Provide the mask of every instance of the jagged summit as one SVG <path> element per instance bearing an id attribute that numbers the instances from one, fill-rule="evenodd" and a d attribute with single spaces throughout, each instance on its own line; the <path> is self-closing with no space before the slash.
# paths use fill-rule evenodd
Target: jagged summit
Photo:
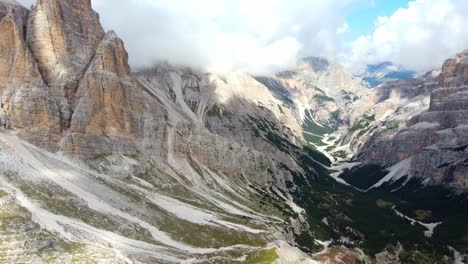
<path id="1" fill-rule="evenodd" d="M 329 61 L 327 59 L 318 57 L 305 57 L 298 61 L 301 63 L 305 63 L 309 65 L 313 70 L 317 72 L 326 71 L 330 65 Z"/>
<path id="2" fill-rule="evenodd" d="M 48 85 L 53 89 L 74 89 L 67 87 L 76 82 L 75 78 L 80 77 L 91 60 L 99 43 L 100 43 L 104 35 L 104 31 L 100 23 L 98 14 L 92 9 L 90 0 L 69 1 L 57 0 L 39 0 L 31 12 L 30 19 L 28 26 L 28 41 L 32 51 L 38 63 L 43 77 Z"/>
<path id="3" fill-rule="evenodd" d="M 12 52 L 23 51 L 24 60 L 8 60 L 7 67 L 23 72 L 28 70 L 32 73 L 26 75 L 30 88 L 23 90 L 14 88 L 21 81 L 3 82 L 4 90 L 11 93 L 4 97 L 3 108 L 3 123 L 15 128 L 28 140 L 51 150 L 77 153 L 86 148 L 80 144 L 90 145 L 76 133 L 80 132 L 94 137 L 121 136 L 126 137 L 137 134 L 134 128 L 130 134 L 132 120 L 138 115 L 127 102 L 123 107 L 132 113 L 131 117 L 121 110 L 116 113 L 115 109 L 121 109 L 121 104 L 128 101 L 138 90 L 131 79 L 127 53 L 122 42 L 113 31 L 105 33 L 100 23 L 98 14 L 93 10 L 89 0 L 79 1 L 40 1 L 29 12 L 22 8 L 23 13 L 28 19 L 15 13 L 17 17 L 12 31 L 19 31 L 14 41 L 22 47 L 11 48 Z M 103 120 L 113 124 L 94 124 L 98 119 L 93 109 L 105 109 L 109 109 Z M 106 146 L 101 144 L 101 148 L 111 151 L 110 145 Z M 18 75 L 5 76 L 4 78 L 14 78 Z M 29 90 L 35 91 L 36 94 L 25 93 Z M 21 107 L 29 107 L 27 111 L 20 110 Z M 74 139 L 73 143 L 70 142 L 70 137 Z M 35 103 L 27 103 L 29 99 Z M 8 37 L 2 40 L 8 42 Z M 94 103 L 86 102 L 91 99 Z M 102 152 L 97 148 L 96 153 Z M 80 128 L 75 127 L 78 122 Z M 24 28 L 27 32 L 21 32 Z M 118 105 L 114 105 L 116 100 Z"/>
<path id="4" fill-rule="evenodd" d="M 89 0 L 40 0 L 31 11 L 11 1 L 0 1 L 0 207 L 0 263 L 209 263 L 230 262 L 290 264 L 303 263 L 330 263 L 337 264 L 378 263 L 391 259 L 405 263 L 422 259 L 429 263 L 448 263 L 461 256 L 466 248 L 468 198 L 454 195 L 451 188 L 466 190 L 466 134 L 467 51 L 447 61 L 440 72 L 384 84 L 373 90 L 339 64 L 313 57 L 300 60 L 295 68 L 272 77 L 254 77 L 242 72 L 213 74 L 165 64 L 135 72 L 131 71 L 124 43 L 113 30 L 105 33 Z M 426 200 L 428 190 L 436 190 L 442 210 Z M 357 174 L 359 183 L 372 188 L 368 192 L 351 181 Z"/>
<path id="5" fill-rule="evenodd" d="M 40 0 L 31 11 L 18 7 L 21 12 L 13 12 L 0 3 L 0 9 L 9 14 L 0 20 L 0 61 L 0 86 L 1 100 L 0 123 L 5 130 L 0 131 L 0 188 L 8 192 L 12 207 L 4 208 L 21 219 L 15 231 L 20 244 L 23 226 L 33 218 L 36 235 L 28 234 L 35 241 L 20 255 L 5 254 L 6 258 L 16 258 L 24 262 L 45 262 L 48 257 L 58 255 L 66 261 L 72 261 L 74 247 L 80 246 L 80 261 L 115 262 L 176 263 L 191 260 L 207 260 L 244 258 L 255 259 L 257 255 L 278 258 L 276 250 L 295 239 L 285 229 L 304 229 L 308 224 L 298 218 L 288 227 L 290 215 L 301 214 L 287 188 L 297 176 L 305 177 L 305 169 L 312 178 L 318 172 L 302 165 L 303 155 L 299 121 L 293 110 L 282 106 L 282 102 L 274 97 L 267 88 L 246 74 L 234 73 L 221 76 L 196 73 L 175 68 L 132 75 L 123 41 L 112 31 L 105 33 L 89 1 Z M 44 241 L 44 233 L 49 234 L 48 254 L 36 254 Z M 305 256 L 293 250 L 291 262 Z M 275 200 L 262 201 L 267 195 Z M 30 216 L 15 208 L 31 212 Z M 16 175 L 6 179 L 3 174 Z M 0 247 L 1 252 L 12 250 Z M 96 250 L 95 244 L 103 245 Z"/>
<path id="6" fill-rule="evenodd" d="M 378 102 L 363 111 L 363 105 L 356 106 L 354 110 L 364 114 L 372 119 L 360 122 L 359 134 L 367 134 L 369 138 L 360 141 L 362 145 L 359 149 L 362 153 L 365 161 L 369 163 L 400 166 L 400 173 L 386 179 L 387 182 L 398 181 L 401 177 L 417 178 L 428 184 L 441 184 L 452 187 L 458 190 L 465 190 L 467 185 L 468 172 L 463 164 L 468 156 L 466 148 L 468 141 L 466 128 L 468 119 L 466 93 L 467 95 L 467 52 L 462 52 L 444 63 L 441 70 L 412 79 L 385 83 L 373 90 L 374 97 Z M 357 130 L 350 134 L 358 135 Z"/>

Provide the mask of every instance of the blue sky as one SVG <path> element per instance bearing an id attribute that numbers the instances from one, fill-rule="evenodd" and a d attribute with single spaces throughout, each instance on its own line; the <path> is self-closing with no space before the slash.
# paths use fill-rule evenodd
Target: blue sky
<path id="1" fill-rule="evenodd" d="M 349 9 L 345 18 L 349 26 L 349 30 L 348 34 L 353 38 L 366 34 L 370 34 L 374 27 L 377 17 L 387 16 L 385 17 L 391 16 L 394 12 L 400 8 L 407 8 L 409 0 L 371 0 L 367 2 L 354 5 L 353 7 Z"/>

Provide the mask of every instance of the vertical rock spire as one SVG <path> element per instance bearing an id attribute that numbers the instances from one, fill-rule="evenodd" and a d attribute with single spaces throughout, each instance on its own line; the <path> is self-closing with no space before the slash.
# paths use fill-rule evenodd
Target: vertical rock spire
<path id="1" fill-rule="evenodd" d="M 32 51 L 38 62 L 41 71 L 46 82 L 49 86 L 58 88 L 70 85 L 74 80 L 74 76 L 81 75 L 85 70 L 92 58 L 97 47 L 104 35 L 104 31 L 100 23 L 98 14 L 92 10 L 90 0 L 39 0 L 31 13 L 28 28 L 28 40 Z"/>
<path id="2" fill-rule="evenodd" d="M 92 9 L 91 0 L 39 0 L 31 12 L 13 0 L 0 0 L 0 78 L 0 125 L 18 130 L 23 137 L 33 143 L 49 149 L 77 153 L 88 152 L 91 156 L 96 153 L 105 153 L 114 150 L 113 146 L 127 145 L 123 151 L 132 151 L 131 140 L 141 135 L 142 98 L 131 76 L 127 53 L 123 43 L 114 32 L 105 33 L 100 23 L 98 14 Z M 121 138 L 117 141 L 127 144 L 112 144 L 108 138 Z"/>
<path id="3" fill-rule="evenodd" d="M 58 118 L 55 114 L 57 111 L 51 103 L 48 97 L 48 87 L 43 81 L 39 72 L 38 67 L 25 42 L 25 27 L 29 11 L 16 2 L 17 1 L 0 1 L 0 106 L 0 125 L 4 127 L 17 129 L 23 137 L 36 144 L 45 147 L 50 147 L 50 144 L 59 140 L 59 135 L 53 128 L 59 123 Z"/>
<path id="4" fill-rule="evenodd" d="M 64 130 L 68 128 L 74 107 L 76 90 L 83 75 L 91 62 L 96 50 L 104 35 L 104 31 L 100 23 L 98 14 L 92 8 L 90 0 L 38 0 L 37 4 L 32 11 L 30 15 L 27 30 L 27 40 L 32 53 L 36 60 L 43 78 L 50 89 L 50 95 L 56 102 L 60 111 L 61 119 L 61 129 Z"/>

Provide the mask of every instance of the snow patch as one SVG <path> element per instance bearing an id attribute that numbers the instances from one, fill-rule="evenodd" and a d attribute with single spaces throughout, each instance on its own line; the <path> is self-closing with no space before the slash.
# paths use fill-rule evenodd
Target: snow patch
<path id="1" fill-rule="evenodd" d="M 335 171 L 329 175 L 336 180 L 338 182 L 343 184 L 347 186 L 353 187 L 355 187 L 348 183 L 344 180 L 338 177 L 346 170 L 348 170 L 353 168 L 362 164 L 362 162 L 344 162 L 346 163 L 334 164 L 330 169 L 331 171 Z"/>
<path id="2" fill-rule="evenodd" d="M 393 208 L 392 208 L 397 215 L 410 221 L 411 225 L 415 225 L 416 223 L 426 228 L 428 230 L 424 232 L 424 235 L 429 238 L 430 238 L 433 236 L 435 228 L 440 225 L 442 224 L 442 222 L 434 223 L 428 223 L 428 224 L 418 221 L 407 216 L 402 213 L 396 209 L 395 205 Z"/>
<path id="3" fill-rule="evenodd" d="M 453 247 L 449 247 L 449 249 L 453 252 L 454 256 L 454 264 L 465 264 L 465 257 L 458 251 L 454 248 Z"/>
<path id="4" fill-rule="evenodd" d="M 366 190 L 369 190 L 380 187 L 384 184 L 388 182 L 393 182 L 398 180 L 405 176 L 409 176 L 409 171 L 412 159 L 413 158 L 409 158 L 407 159 L 402 161 L 389 168 L 389 173 L 377 183 Z"/>
<path id="5" fill-rule="evenodd" d="M 163 195 L 158 194 L 154 194 L 149 197 L 151 201 L 168 212 L 174 215 L 179 218 L 196 224 L 214 226 L 216 225 L 257 234 L 265 232 L 264 230 L 253 229 L 243 225 L 231 223 L 220 219 L 218 215 L 196 208 L 190 205 L 184 203 L 177 200 Z"/>
<path id="6" fill-rule="evenodd" d="M 322 246 L 323 246 L 323 250 L 319 252 L 313 254 L 313 256 L 316 256 L 327 253 L 330 247 L 330 246 L 333 242 L 333 240 L 325 241 L 323 241 L 315 239 L 315 242 Z"/>
<path id="7" fill-rule="evenodd" d="M 149 255 L 155 258 L 173 263 L 178 263 L 182 260 L 167 252 L 168 248 L 155 245 L 140 241 L 127 238 L 119 235 L 112 232 L 92 227 L 82 222 L 63 216 L 54 214 L 38 206 L 28 199 L 20 190 L 16 189 L 4 180 L 0 178 L 0 182 L 3 186 L 7 186 L 11 189 L 20 205 L 31 212 L 32 220 L 43 228 L 60 235 L 61 237 L 74 242 L 90 243 L 98 245 L 109 244 L 114 246 L 124 251 L 142 254 Z M 123 256 L 120 252 L 118 255 Z"/>
<path id="8" fill-rule="evenodd" d="M 284 242 L 280 242 L 277 252 L 279 258 L 276 263 L 277 264 L 321 264 L 318 262 L 313 260 L 306 254 L 299 249 L 295 247 L 290 246 L 288 243 Z"/>
<path id="9" fill-rule="evenodd" d="M 335 145 L 335 142 L 331 140 L 332 136 L 328 134 L 327 134 L 323 136 L 322 142 L 326 145 L 322 146 L 317 146 L 317 150 L 326 156 L 330 161 L 335 162 L 336 160 L 331 154 L 326 151 L 326 149 L 330 147 Z"/>

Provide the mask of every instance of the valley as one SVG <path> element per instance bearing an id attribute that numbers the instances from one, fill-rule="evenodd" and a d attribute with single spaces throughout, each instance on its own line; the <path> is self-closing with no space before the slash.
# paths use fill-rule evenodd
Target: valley
<path id="1" fill-rule="evenodd" d="M 105 31 L 89 0 L 39 0 L 30 10 L 13 0 L 0 0 L 0 263 L 244 263 L 311 264 L 464 263 L 468 254 L 468 52 L 464 51 L 445 62 L 441 69 L 418 75 L 385 63 L 366 75 L 355 75 L 338 63 L 316 57 L 302 58 L 291 69 L 268 75 L 254 75 L 242 72 L 216 73 L 162 62 L 136 71 L 130 67 L 125 44 L 114 31 Z"/>

